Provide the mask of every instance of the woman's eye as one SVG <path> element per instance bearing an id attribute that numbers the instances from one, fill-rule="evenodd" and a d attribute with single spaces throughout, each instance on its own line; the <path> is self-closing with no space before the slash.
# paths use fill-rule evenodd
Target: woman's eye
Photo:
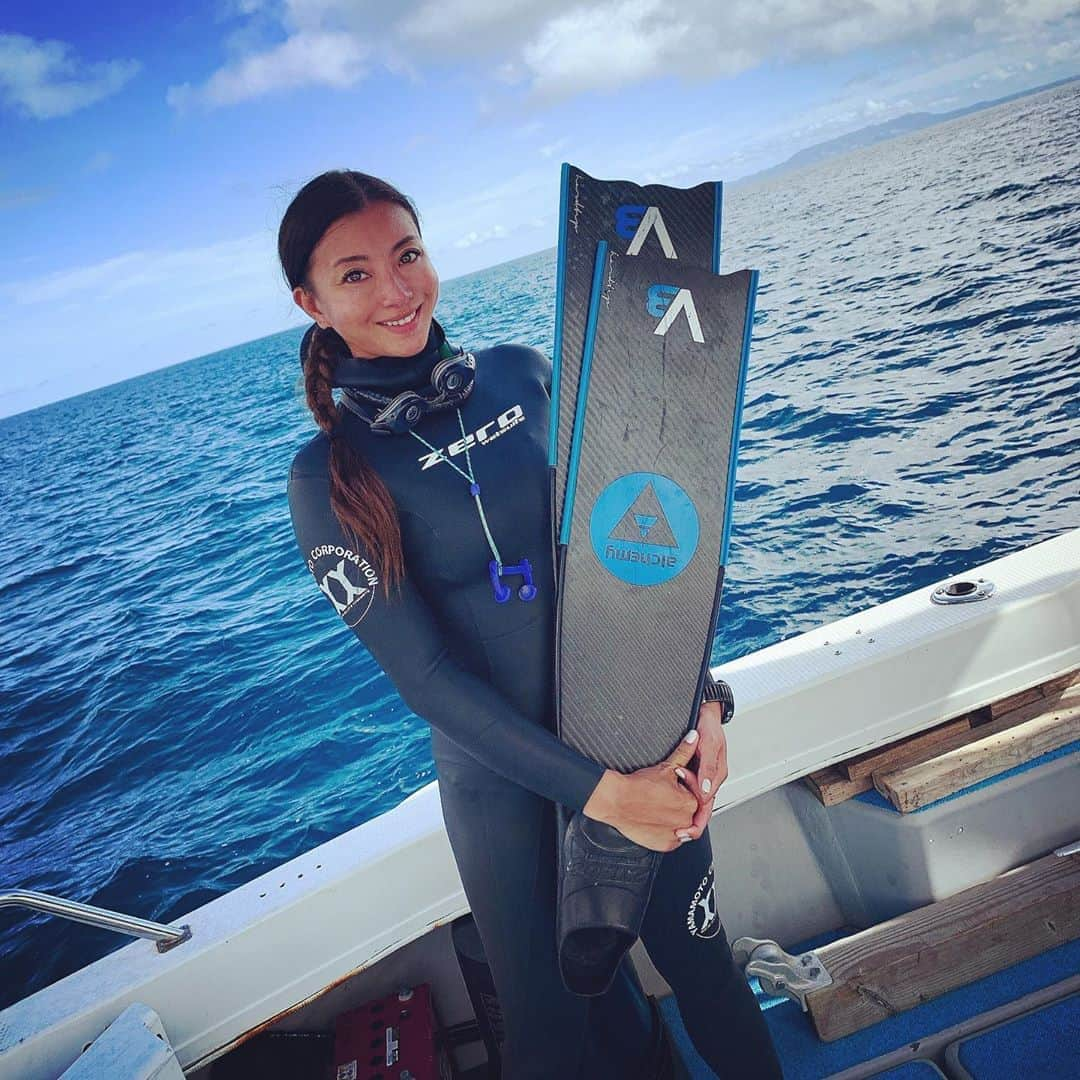
<path id="1" fill-rule="evenodd" d="M 359 269 L 354 268 L 346 272 L 346 273 L 343 277 L 343 282 L 352 283 L 360 281 L 367 277 L 367 273 Z"/>
<path id="2" fill-rule="evenodd" d="M 409 263 L 414 262 L 421 257 L 422 253 L 420 249 L 410 249 L 402 254 L 401 261 L 404 263 Z"/>

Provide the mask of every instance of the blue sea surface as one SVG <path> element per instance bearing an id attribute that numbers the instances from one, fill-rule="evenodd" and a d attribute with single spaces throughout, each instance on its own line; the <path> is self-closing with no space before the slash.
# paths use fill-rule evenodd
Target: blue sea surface
<path id="1" fill-rule="evenodd" d="M 387 809 L 433 778 L 426 730 L 315 588 L 293 539 L 284 487 L 292 455 L 315 432 L 300 389 L 297 328 L 0 421 L 0 889 L 33 888 L 166 922 Z M 734 185 L 725 192 L 723 267 L 761 269 L 736 492 L 735 521 L 715 661 L 732 658 L 1080 525 L 1080 140 L 1080 85 L 1073 83 L 758 184 Z M 446 283 L 438 316 L 454 338 L 474 347 L 512 340 L 552 349 L 555 258 L 548 251 Z M 0 911 L 0 1007 L 21 998 L 130 939 L 9 907 Z"/>

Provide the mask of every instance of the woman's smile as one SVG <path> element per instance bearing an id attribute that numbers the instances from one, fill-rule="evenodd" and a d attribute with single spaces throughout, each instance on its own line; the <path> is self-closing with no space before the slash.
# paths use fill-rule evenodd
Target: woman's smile
<path id="1" fill-rule="evenodd" d="M 385 321 L 380 324 L 396 331 L 408 332 L 418 315 L 421 308 L 417 307 L 413 311 L 397 320 L 391 321 Z"/>

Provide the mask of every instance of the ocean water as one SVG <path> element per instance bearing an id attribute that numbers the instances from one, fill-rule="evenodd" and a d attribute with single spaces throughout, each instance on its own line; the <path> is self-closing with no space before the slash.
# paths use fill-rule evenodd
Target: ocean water
<path id="1" fill-rule="evenodd" d="M 424 723 L 408 712 L 370 657 L 333 615 L 304 568 L 289 525 L 284 483 L 292 454 L 314 431 L 299 388 L 296 329 L 0 421 L 0 888 L 37 889 L 166 922 L 384 810 L 433 778 Z M 759 267 L 761 274 L 736 495 L 734 532 L 715 660 L 729 659 L 1080 525 L 1080 143 L 1080 83 L 913 134 L 758 185 L 732 186 L 725 193 L 723 268 Z M 438 315 L 456 339 L 475 347 L 513 339 L 551 350 L 555 262 L 549 251 L 447 283 Z M 128 942 L 129 938 L 5 908 L 0 911 L 0 1007 Z"/>

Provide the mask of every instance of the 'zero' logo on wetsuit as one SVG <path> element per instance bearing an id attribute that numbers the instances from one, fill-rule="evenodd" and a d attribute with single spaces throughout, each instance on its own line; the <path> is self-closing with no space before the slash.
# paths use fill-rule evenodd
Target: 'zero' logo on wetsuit
<path id="1" fill-rule="evenodd" d="M 451 457 L 461 454 L 479 444 L 485 445 L 495 440 L 525 420 L 523 408 L 519 405 L 515 405 L 502 413 L 495 419 L 484 424 L 474 432 L 450 444 L 446 449 L 432 452 L 417 458 L 422 464 L 421 469 L 425 470 L 447 459 L 447 455 Z"/>
<path id="2" fill-rule="evenodd" d="M 721 926 L 721 921 L 716 911 L 715 895 L 714 872 L 711 867 L 694 894 L 687 915 L 686 923 L 690 935 L 698 938 L 709 939 L 717 935 Z"/>
<path id="3" fill-rule="evenodd" d="M 368 561 L 347 548 L 330 545 L 323 545 L 311 551 L 307 564 L 321 590 L 328 598 L 337 612 L 352 629 L 364 618 L 370 608 L 379 580 L 375 570 Z"/>

